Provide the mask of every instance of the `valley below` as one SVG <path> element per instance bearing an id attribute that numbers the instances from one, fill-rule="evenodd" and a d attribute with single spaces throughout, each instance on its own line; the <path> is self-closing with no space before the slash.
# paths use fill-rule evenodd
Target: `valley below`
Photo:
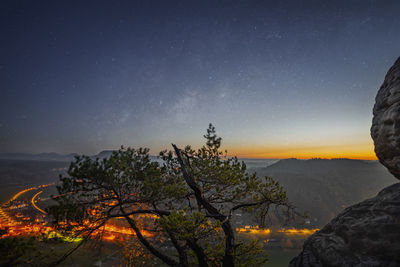
<path id="1" fill-rule="evenodd" d="M 289 199 L 300 211 L 308 215 L 302 224 L 281 226 L 272 223 L 267 227 L 259 227 L 256 222 L 241 214 L 235 214 L 236 228 L 239 239 L 252 240 L 259 240 L 270 257 L 267 266 L 280 266 L 287 265 L 291 259 L 299 253 L 306 238 L 316 231 L 345 207 L 364 199 L 373 196 L 374 192 L 395 181 L 387 171 L 375 161 L 363 161 L 342 159 L 330 160 L 321 159 L 305 160 L 288 159 L 284 160 L 244 159 L 248 166 L 248 172 L 256 171 L 261 178 L 266 175 L 272 177 L 281 183 L 287 192 Z M 0 210 L 0 228 L 8 228 L 7 236 L 46 236 L 47 240 L 52 237 L 56 237 L 64 242 L 54 243 L 41 242 L 37 246 L 41 246 L 52 251 L 51 256 L 44 257 L 48 262 L 56 260 L 73 247 L 80 241 L 79 237 L 75 238 L 64 236 L 55 229 L 47 215 L 46 208 L 55 201 L 51 198 L 57 197 L 56 185 L 58 181 L 58 174 L 65 174 L 69 163 L 64 161 L 42 161 L 3 159 L 0 162 L 0 195 L 2 203 Z M 105 226 L 101 232 L 102 244 L 99 248 L 94 242 L 89 242 L 73 255 L 71 261 L 76 257 L 87 266 L 101 263 L 108 266 L 121 262 L 121 244 L 135 237 L 133 231 L 122 221 L 116 219 Z"/>

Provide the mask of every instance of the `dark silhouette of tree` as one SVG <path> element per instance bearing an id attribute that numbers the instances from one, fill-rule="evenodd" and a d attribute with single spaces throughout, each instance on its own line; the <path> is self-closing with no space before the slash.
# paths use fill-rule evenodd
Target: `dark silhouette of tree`
<path id="1" fill-rule="evenodd" d="M 220 150 L 221 138 L 216 135 L 215 128 L 210 124 L 205 136 L 206 144 L 196 151 L 187 145 L 183 150 L 173 144 L 173 151 L 160 151 L 161 163 L 151 161 L 147 149 L 122 148 L 114 153 L 108 158 L 94 160 L 85 156 L 78 157 L 71 163 L 67 177 L 61 177 L 61 184 L 57 187 L 60 197 L 56 198 L 57 204 L 48 209 L 59 228 L 71 234 L 77 234 L 88 238 L 101 230 L 108 221 L 118 219 L 126 222 L 134 232 L 141 245 L 154 256 L 169 266 L 190 266 L 194 265 L 205 266 L 257 266 L 266 261 L 257 242 L 246 243 L 237 239 L 234 225 L 234 213 L 239 210 L 251 212 L 263 225 L 272 205 L 288 213 L 292 209 L 282 187 L 270 177 L 260 178 L 246 171 L 246 165 L 235 157 L 231 158 L 227 157 L 227 153 Z"/>

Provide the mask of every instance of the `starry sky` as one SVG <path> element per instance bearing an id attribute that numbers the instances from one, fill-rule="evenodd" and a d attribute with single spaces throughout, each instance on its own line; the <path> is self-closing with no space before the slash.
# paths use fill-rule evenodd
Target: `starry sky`
<path id="1" fill-rule="evenodd" d="M 170 143 L 200 145 L 204 142 L 202 136 L 211 121 L 223 139 L 223 146 L 233 155 L 251 158 L 321 157 L 325 158 L 340 157 L 371 159 L 375 158 L 369 132 L 375 95 L 388 69 L 400 54 L 400 1 L 129 1 L 13 1 L 0 1 L 0 152 L 20 152 L 35 153 L 46 152 L 95 154 L 105 149 L 116 149 L 121 146 L 150 147 L 152 155 L 165 148 L 171 148 Z"/>

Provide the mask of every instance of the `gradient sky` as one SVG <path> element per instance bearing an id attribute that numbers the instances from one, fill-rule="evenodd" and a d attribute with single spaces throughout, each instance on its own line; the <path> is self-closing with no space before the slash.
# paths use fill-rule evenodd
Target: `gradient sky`
<path id="1" fill-rule="evenodd" d="M 298 158 L 326 157 L 375 158 L 369 132 L 375 95 L 388 69 L 400 54 L 400 1 L 153 1 L 0 1 L 0 152 L 46 152 L 95 154 L 104 149 L 116 149 L 121 145 L 137 147 L 142 146 L 150 147 L 152 155 L 165 148 L 170 148 L 170 143 L 201 145 L 202 135 L 211 121 L 216 127 L 230 153 L 243 157 Z"/>

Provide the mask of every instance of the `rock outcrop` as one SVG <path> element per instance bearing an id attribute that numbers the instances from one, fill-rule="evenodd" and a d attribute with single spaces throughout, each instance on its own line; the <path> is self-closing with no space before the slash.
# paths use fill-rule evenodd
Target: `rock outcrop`
<path id="1" fill-rule="evenodd" d="M 400 57 L 388 72 L 383 83 L 376 96 L 376 102 L 373 111 L 374 115 L 371 130 L 371 135 L 374 141 L 376 154 L 381 162 L 396 178 L 400 179 Z"/>
<path id="2" fill-rule="evenodd" d="M 347 208 L 322 229 L 311 236 L 305 241 L 302 252 L 289 263 L 291 267 L 310 266 L 400 266 L 400 182 L 382 190 L 377 196 Z M 387 73 L 385 80 L 377 94 L 373 112 L 374 116 L 371 129 L 371 135 L 374 141 L 376 154 L 381 162 L 396 178 L 400 180 L 400 57 Z"/>
<path id="3" fill-rule="evenodd" d="M 292 260 L 290 266 L 387 266 L 400 266 L 400 182 L 384 189 L 375 197 L 364 201 L 348 208 L 342 212 L 322 229 L 313 235 L 304 243 L 303 250 L 299 256 Z"/>

